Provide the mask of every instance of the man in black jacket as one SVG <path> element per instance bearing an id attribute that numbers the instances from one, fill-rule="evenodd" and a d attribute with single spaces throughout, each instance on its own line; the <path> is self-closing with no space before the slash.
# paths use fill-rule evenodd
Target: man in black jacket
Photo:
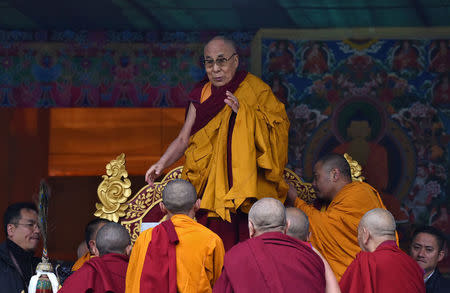
<path id="1" fill-rule="evenodd" d="M 6 241 L 0 244 L 0 291 L 15 293 L 24 290 L 26 293 L 30 279 L 35 272 L 36 266 L 41 259 L 34 257 L 34 252 L 40 241 L 40 231 L 38 225 L 38 216 L 36 206 L 32 203 L 16 203 L 8 207 L 4 215 L 4 228 L 6 235 Z"/>
<path id="2" fill-rule="evenodd" d="M 425 272 L 424 279 L 427 293 L 445 293 L 450 292 L 450 280 L 445 278 L 441 275 L 437 266 L 440 261 L 445 257 L 445 237 L 442 232 L 435 228 L 430 226 L 426 226 L 416 230 L 413 236 L 410 251 L 411 256 L 416 260 L 419 265 Z"/>

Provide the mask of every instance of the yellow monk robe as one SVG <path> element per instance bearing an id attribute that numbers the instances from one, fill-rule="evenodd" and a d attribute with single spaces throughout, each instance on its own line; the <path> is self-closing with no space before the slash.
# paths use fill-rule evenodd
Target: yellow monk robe
<path id="1" fill-rule="evenodd" d="M 72 271 L 76 271 L 80 268 L 81 268 L 84 263 L 88 261 L 93 257 L 95 257 L 96 256 L 91 256 L 90 252 L 88 251 L 81 257 L 76 261 L 72 267 Z"/>
<path id="2" fill-rule="evenodd" d="M 240 106 L 237 114 L 232 136 L 232 161 L 233 187 L 229 190 L 227 172 L 227 142 L 229 119 L 232 112 L 230 107 L 226 106 L 204 127 L 191 136 L 188 148 L 185 153 L 186 161 L 183 170 L 182 178 L 187 180 L 195 186 L 198 194 L 202 194 L 201 208 L 209 211 L 209 216 L 218 217 L 231 222 L 230 212 L 235 212 L 239 207 L 247 213 L 251 206 L 251 199 L 260 199 L 264 197 L 274 197 L 284 202 L 287 193 L 288 187 L 282 176 L 287 160 L 289 122 L 284 105 L 274 95 L 269 86 L 256 76 L 248 73 L 234 94 L 238 98 Z"/>
<path id="3" fill-rule="evenodd" d="M 296 199 L 295 206 L 305 212 L 309 218 L 311 235 L 310 240 L 312 244 L 327 260 L 339 281 L 347 268 L 355 258 L 357 253 L 361 251 L 357 239 L 357 229 L 360 220 L 365 213 L 375 208 L 385 208 L 381 200 L 377 191 L 368 184 L 361 182 L 353 182 L 343 187 L 332 201 L 325 211 L 320 211 L 313 207 L 307 204 L 301 199 Z"/>
<path id="4" fill-rule="evenodd" d="M 176 214 L 171 219 L 180 242 L 176 246 L 177 288 L 179 293 L 192 292 L 212 292 L 212 288 L 215 282 L 219 277 L 221 273 L 225 251 L 220 237 L 205 227 L 186 215 Z M 126 293 L 140 293 L 140 280 L 148 246 L 151 241 L 152 233 L 152 229 L 148 229 L 139 236 L 133 247 L 127 271 L 126 280 Z"/>

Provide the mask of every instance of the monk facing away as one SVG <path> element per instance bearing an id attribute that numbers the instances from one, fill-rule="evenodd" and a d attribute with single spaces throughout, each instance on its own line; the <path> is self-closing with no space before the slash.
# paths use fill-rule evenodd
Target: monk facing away
<path id="1" fill-rule="evenodd" d="M 213 290 L 218 293 L 228 292 L 325 292 L 326 286 L 324 263 L 307 243 L 286 235 L 287 225 L 284 205 L 278 200 L 271 198 L 265 198 L 256 202 L 250 210 L 248 223 L 249 227 L 250 239 L 236 245 L 226 253 L 223 271 Z"/>
<path id="2" fill-rule="evenodd" d="M 195 212 L 199 209 L 200 202 L 197 198 L 197 194 L 193 185 L 183 179 L 177 179 L 169 182 L 163 190 L 160 207 L 163 212 L 167 213 L 168 219 L 154 228 L 145 231 L 138 237 L 132 252 L 126 278 L 126 293 L 151 292 L 183 293 L 188 292 L 211 292 L 214 284 L 221 272 L 223 264 L 224 252 L 223 244 L 219 236 L 194 220 Z"/>
<path id="3" fill-rule="evenodd" d="M 121 293 L 125 292 L 125 280 L 131 246 L 131 241 L 128 231 L 121 225 L 117 223 L 111 222 L 106 224 L 98 230 L 96 238 L 96 244 L 93 248 L 95 252 L 100 257 L 95 257 L 86 262 L 83 266 L 66 279 L 63 286 L 59 292 L 64 293 L 83 293 L 87 292 L 104 293 Z"/>
<path id="4" fill-rule="evenodd" d="M 309 226 L 309 222 L 308 218 L 304 212 L 299 209 L 292 207 L 286 209 L 287 230 L 286 234 L 303 242 L 308 242 L 310 237 Z M 329 293 L 336 292 L 340 292 L 339 285 L 333 272 L 327 261 L 325 259 L 312 245 L 311 247 L 319 256 L 322 260 L 324 264 L 325 268 L 326 290 L 325 292 Z"/>
<path id="5" fill-rule="evenodd" d="M 378 193 L 374 188 L 367 184 L 362 182 L 352 182 L 350 166 L 347 161 L 342 155 L 336 154 L 329 154 L 319 160 L 314 167 L 314 175 L 313 186 L 318 197 L 330 202 L 325 211 L 320 211 L 313 206 L 308 204 L 297 196 L 295 191 L 292 187 L 289 192 L 289 199 L 298 208 L 304 211 L 309 218 L 311 235 L 310 241 L 315 248 L 325 257 L 339 281 L 345 271 L 360 250 L 357 239 L 357 229 L 359 221 L 366 212 L 374 208 L 385 208 Z"/>
<path id="6" fill-rule="evenodd" d="M 425 287 L 423 279 L 424 272 L 415 261 L 398 247 L 396 241 L 396 227 L 394 218 L 390 212 L 384 209 L 376 208 L 366 213 L 362 218 L 359 224 L 358 231 L 358 241 L 362 250 L 348 268 L 341 279 L 340 284 L 342 292 L 357 293 L 425 293 Z"/>
<path id="7" fill-rule="evenodd" d="M 72 267 L 72 271 L 75 271 L 82 267 L 85 262 L 89 261 L 93 257 L 99 256 L 95 254 L 96 248 L 96 237 L 97 233 L 105 224 L 110 222 L 109 220 L 101 218 L 97 218 L 87 223 L 85 230 L 85 245 L 86 249 L 82 255 L 78 255 L 78 251 L 77 250 L 78 259 Z"/>
<path id="8" fill-rule="evenodd" d="M 256 76 L 238 69 L 239 57 L 233 42 L 225 37 L 217 36 L 208 42 L 204 48 L 204 64 L 207 77 L 197 84 L 189 95 L 190 102 L 185 121 L 180 133 L 157 162 L 148 169 L 145 179 L 151 186 L 164 170 L 184 155 L 186 159 L 181 177 L 193 184 L 201 200 L 202 217 L 197 215 L 199 221 L 223 238 L 226 250 L 238 242 L 248 238 L 247 214 L 253 202 L 268 195 L 284 202 L 289 187 L 283 178 L 283 171 L 287 161 L 287 155 L 289 123 L 284 104 L 277 99 L 269 86 Z"/>

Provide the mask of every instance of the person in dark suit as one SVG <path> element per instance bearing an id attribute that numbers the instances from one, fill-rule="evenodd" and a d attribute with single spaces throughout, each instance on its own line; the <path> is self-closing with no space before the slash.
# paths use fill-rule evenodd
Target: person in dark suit
<path id="1" fill-rule="evenodd" d="M 23 290 L 27 290 L 29 282 L 35 271 L 37 264 L 41 260 L 33 255 L 40 241 L 40 230 L 38 226 L 38 215 L 36 206 L 32 203 L 16 203 L 9 206 L 4 215 L 4 228 L 7 240 L 0 244 L 0 282 L 1 286 L 0 291 L 5 292 L 17 293 Z"/>
<path id="2" fill-rule="evenodd" d="M 442 276 L 437 266 L 439 262 L 443 260 L 445 253 L 446 240 L 445 237 L 441 231 L 431 226 L 426 226 L 416 230 L 414 233 L 410 249 L 410 254 L 417 262 L 421 268 L 425 270 L 424 279 L 427 293 L 441 293 L 450 292 L 450 279 L 447 279 Z"/>

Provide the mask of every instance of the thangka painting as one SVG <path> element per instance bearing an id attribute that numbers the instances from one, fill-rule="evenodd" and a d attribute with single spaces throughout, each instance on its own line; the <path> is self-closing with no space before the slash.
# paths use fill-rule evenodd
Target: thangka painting
<path id="1" fill-rule="evenodd" d="M 431 39 L 425 40 L 403 39 L 317 40 L 286 39 L 263 37 L 260 43 L 262 78 L 269 83 L 277 97 L 286 103 L 291 124 L 289 148 L 289 167 L 306 180 L 312 180 L 313 163 L 321 156 L 329 152 L 348 153 L 362 165 L 367 182 L 379 190 L 384 202 L 393 214 L 400 226 L 406 226 L 402 233 L 409 234 L 413 226 L 425 224 L 434 226 L 450 235 L 449 212 L 449 185 L 450 107 L 450 41 L 446 39 Z M 404 240 L 409 235 L 401 235 Z"/>
<path id="2" fill-rule="evenodd" d="M 158 37 L 153 33 L 114 32 L 38 32 L 0 31 L 0 107 L 185 107 L 187 103 L 187 96 L 194 84 L 202 79 L 205 74 L 202 63 L 203 45 L 219 32 L 163 33 Z M 237 43 L 241 69 L 247 69 L 250 52 L 250 42 L 254 34 L 237 32 L 225 34 Z"/>

